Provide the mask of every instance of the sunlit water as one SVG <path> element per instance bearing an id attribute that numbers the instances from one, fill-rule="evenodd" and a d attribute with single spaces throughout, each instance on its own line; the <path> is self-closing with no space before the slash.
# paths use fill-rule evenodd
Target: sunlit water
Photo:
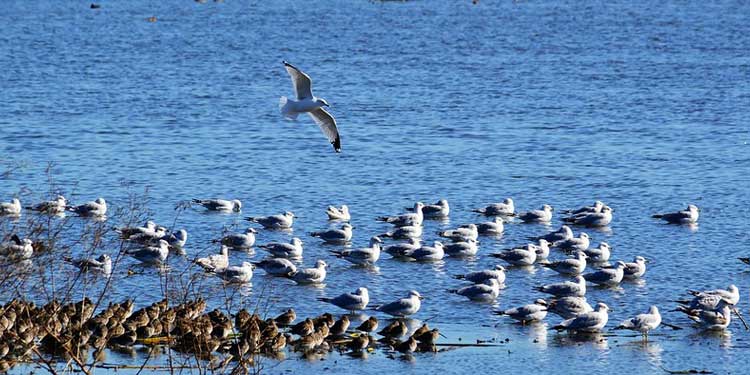
<path id="1" fill-rule="evenodd" d="M 170 259 L 172 269 L 185 269 L 193 257 L 218 250 L 210 242 L 225 229 L 244 230 L 243 216 L 293 211 L 299 216 L 292 233 L 305 239 L 305 266 L 324 258 L 332 266 L 324 288 L 299 287 L 257 272 L 250 287 L 227 291 L 248 306 L 266 300 L 271 315 L 293 306 L 302 317 L 337 309 L 315 300 L 366 285 L 374 302 L 388 302 L 415 288 L 428 298 L 416 317 L 445 330 L 449 342 L 498 339 L 500 347 L 464 348 L 437 354 L 417 354 L 414 361 L 390 360 L 380 351 L 364 362 L 332 354 L 323 361 L 266 362 L 267 372 L 322 371 L 349 373 L 355 364 L 361 372 L 576 371 L 617 371 L 661 373 L 663 369 L 709 369 L 718 373 L 740 373 L 748 367 L 748 334 L 737 321 L 724 335 L 705 335 L 691 328 L 688 320 L 670 311 L 686 289 L 719 288 L 735 282 L 743 293 L 740 308 L 747 313 L 748 268 L 735 258 L 748 255 L 750 87 L 748 5 L 741 2 L 573 2 L 562 4 L 480 1 L 373 3 L 364 1 L 195 3 L 188 0 L 105 2 L 100 10 L 90 10 L 87 3 L 47 1 L 2 3 L 0 44 L 0 158 L 4 169 L 20 167 L 2 179 L 0 195 L 5 202 L 17 193 L 25 204 L 40 199 L 49 189 L 44 169 L 50 161 L 55 184 L 76 202 L 102 197 L 123 208 L 130 193 L 147 194 L 154 220 L 172 226 L 177 202 L 200 197 L 240 198 L 245 204 L 241 215 L 210 215 L 193 208 L 179 214 L 175 226 L 190 231 L 186 257 Z M 613 259 L 631 260 L 637 254 L 652 260 L 642 283 L 625 283 L 618 291 L 590 288 L 589 301 L 604 301 L 614 309 L 608 328 L 656 303 L 667 321 L 685 327 L 681 332 L 662 328 L 644 345 L 634 335 L 622 334 L 578 341 L 548 329 L 561 319 L 550 315 L 545 325 L 522 327 L 490 311 L 528 303 L 539 297 L 531 286 L 565 279 L 546 269 L 510 270 L 506 288 L 495 305 L 475 304 L 446 291 L 464 285 L 450 276 L 497 264 L 487 254 L 524 242 L 526 237 L 560 226 L 558 213 L 552 226 L 509 224 L 502 239 L 483 239 L 475 260 L 447 260 L 431 264 L 408 263 L 382 258 L 376 270 L 358 269 L 328 254 L 339 247 L 323 246 L 306 232 L 327 228 L 325 205 L 348 203 L 356 224 L 354 246 L 366 246 L 369 237 L 390 228 L 373 220 L 378 215 L 397 213 L 417 200 L 449 199 L 452 209 L 449 223 L 427 222 L 423 238 L 430 243 L 441 228 L 483 220 L 469 210 L 511 196 L 522 211 L 548 203 L 562 210 L 602 199 L 617 211 L 608 231 L 589 231 L 595 242 L 605 240 L 614 246 Z M 342 136 L 343 154 L 336 154 L 307 116 L 293 124 L 278 116 L 278 96 L 293 94 L 281 61 L 289 60 L 313 76 L 315 93 L 331 102 Z M 137 294 L 139 305 L 154 302 L 163 296 L 158 272 L 126 259 L 116 271 L 110 299 L 118 301 Z M 660 224 L 650 214 L 683 207 L 692 202 L 703 208 L 698 230 Z M 219 306 L 226 296 L 218 278 L 200 278 L 195 291 L 212 293 L 212 307 Z M 260 231 L 258 243 L 289 239 L 289 233 Z M 232 252 L 232 264 L 265 256 L 259 249 L 255 255 Z M 144 274 L 123 278 L 128 268 Z M 114 355 L 110 362 L 128 362 Z"/>

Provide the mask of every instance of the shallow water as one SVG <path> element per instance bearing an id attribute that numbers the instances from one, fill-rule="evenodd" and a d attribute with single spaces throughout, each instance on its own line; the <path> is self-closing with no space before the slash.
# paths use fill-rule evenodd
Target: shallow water
<path id="1" fill-rule="evenodd" d="M 722 336 L 700 334 L 682 316 L 667 312 L 686 290 L 739 285 L 746 312 L 750 273 L 736 258 L 747 254 L 749 189 L 750 34 L 747 3 L 730 1 L 706 3 L 620 2 L 514 3 L 509 1 L 373 3 L 364 1 L 195 3 L 189 1 L 107 2 L 97 11 L 82 2 L 6 2 L 0 15 L 0 83 L 0 159 L 3 169 L 14 169 L 0 183 L 2 201 L 18 193 L 25 204 L 39 199 L 49 189 L 44 171 L 50 161 L 55 184 L 76 202 L 103 196 L 115 207 L 124 207 L 130 193 L 147 193 L 155 221 L 172 225 L 178 201 L 204 197 L 239 198 L 244 204 L 242 215 L 210 215 L 193 208 L 179 214 L 175 226 L 189 230 L 187 256 L 170 260 L 173 269 L 184 269 L 192 257 L 217 250 L 209 242 L 227 228 L 243 230 L 242 217 L 292 210 L 299 215 L 293 234 L 306 240 L 304 265 L 325 258 L 331 265 L 325 288 L 299 287 L 255 273 L 247 304 L 272 296 L 269 313 L 274 314 L 293 306 L 302 317 L 336 309 L 315 300 L 367 285 L 374 302 L 387 302 L 415 288 L 428 298 L 415 319 L 427 319 L 449 335 L 445 341 L 510 338 L 501 347 L 465 348 L 438 354 L 416 354 L 414 362 L 387 359 L 382 352 L 369 357 L 361 371 L 461 372 L 494 370 L 583 372 L 609 369 L 648 373 L 694 368 L 734 374 L 748 368 L 748 334 L 738 323 Z M 496 264 L 486 255 L 547 231 L 545 226 L 509 224 L 501 239 L 483 239 L 477 259 L 422 264 L 380 259 L 377 270 L 358 269 L 327 254 L 331 249 L 305 233 L 328 227 L 324 211 L 327 204 L 349 204 L 356 225 L 354 246 L 365 246 L 370 236 L 390 228 L 373 220 L 376 216 L 398 212 L 417 201 L 450 200 L 450 222 L 427 222 L 423 238 L 431 243 L 438 229 L 483 220 L 469 210 L 511 196 L 521 211 L 548 203 L 561 210 L 601 199 L 617 210 L 609 231 L 590 231 L 594 244 L 604 240 L 614 246 L 613 261 L 641 255 L 652 260 L 643 283 L 627 283 L 615 291 L 590 288 L 589 301 L 603 300 L 614 309 L 608 326 L 657 304 L 667 321 L 687 328 L 679 332 L 662 328 L 647 346 L 627 333 L 579 342 L 540 326 L 522 327 L 489 311 L 529 303 L 540 296 L 531 287 L 564 279 L 547 269 L 512 270 L 496 306 L 471 303 L 446 291 L 463 285 L 450 276 Z M 331 102 L 342 136 L 343 154 L 335 154 L 309 118 L 289 123 L 278 115 L 278 96 L 293 94 L 281 60 L 291 61 L 313 77 L 315 93 Z M 118 301 L 136 293 L 144 305 L 162 298 L 158 272 L 124 261 L 109 298 Z M 268 362 L 268 371 L 349 372 L 358 361 L 333 354 L 323 361 Z M 689 202 L 702 208 L 698 230 L 660 224 L 649 217 L 654 212 L 683 208 Z M 205 278 L 196 289 L 215 293 L 214 306 L 225 297 L 218 279 Z M 288 233 L 261 231 L 258 243 L 288 239 Z M 232 252 L 231 263 L 264 257 L 261 250 L 254 255 Z M 122 278 L 128 268 L 144 274 Z M 550 315 L 548 328 L 560 320 Z M 559 227 L 559 213 L 550 229 Z"/>

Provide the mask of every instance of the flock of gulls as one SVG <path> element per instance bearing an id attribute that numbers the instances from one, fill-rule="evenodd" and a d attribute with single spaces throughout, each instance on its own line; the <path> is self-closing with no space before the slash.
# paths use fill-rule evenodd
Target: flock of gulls
<path id="1" fill-rule="evenodd" d="M 593 205 L 565 211 L 561 228 L 529 238 L 530 243 L 488 255 L 504 262 L 492 268 L 453 276 L 467 285 L 447 291 L 477 302 L 494 302 L 505 285 L 506 273 L 517 267 L 539 265 L 569 277 L 568 281 L 538 285 L 534 290 L 550 298 L 539 298 L 527 305 L 494 312 L 525 324 L 545 320 L 550 312 L 562 318 L 552 329 L 586 333 L 602 331 L 608 322 L 610 307 L 601 300 L 592 305 L 586 298 L 588 286 L 617 287 L 622 281 L 642 278 L 646 273 L 648 260 L 640 255 L 629 261 L 618 260 L 611 264 L 612 248 L 604 241 L 593 247 L 588 233 L 575 235 L 572 228 L 606 227 L 613 219 L 613 209 L 598 200 Z M 395 259 L 419 262 L 438 261 L 447 256 L 461 258 L 476 256 L 479 250 L 479 236 L 501 236 L 509 222 L 550 224 L 554 209 L 546 204 L 535 210 L 517 212 L 512 198 L 473 211 L 490 220 L 455 227 L 436 233 L 443 239 L 429 244 L 422 243 L 423 221 L 445 219 L 451 214 L 447 200 L 440 200 L 433 204 L 416 203 L 400 214 L 375 218 L 389 228 L 371 237 L 368 247 L 331 250 L 329 255 L 362 267 L 373 267 L 384 253 Z M 262 227 L 226 235 L 214 241 L 220 249 L 218 253 L 194 259 L 196 265 L 228 283 L 249 283 L 258 267 L 270 275 L 289 279 L 299 284 L 320 284 L 326 279 L 328 265 L 325 259 L 317 259 L 313 267 L 303 268 L 296 265 L 304 256 L 304 240 L 295 236 L 288 242 L 256 243 L 256 234 L 261 230 L 290 230 L 297 216 L 288 211 L 276 215 L 248 217 L 244 220 Z M 189 344 L 210 352 L 216 350 L 247 352 L 264 350 L 269 345 L 282 349 L 289 342 L 306 351 L 337 343 L 359 351 L 373 344 L 369 335 L 377 329 L 378 321 L 373 315 L 355 330 L 350 330 L 350 319 L 347 314 L 336 320 L 331 314 L 324 325 L 312 317 L 293 327 L 290 320 L 283 323 L 254 316 L 253 335 L 240 331 L 243 346 L 237 349 L 234 331 L 238 326 L 229 324 L 219 337 L 210 333 L 201 337 L 215 340 L 208 343 L 192 335 Z M 370 293 L 365 285 L 351 292 L 321 300 L 353 315 L 369 310 L 388 314 L 395 319 L 379 333 L 388 346 L 406 354 L 425 347 L 432 351 L 439 332 L 424 325 L 420 331 L 407 336 L 408 328 L 402 319 L 418 313 L 424 297 L 416 290 L 406 291 L 402 297 L 380 305 L 370 304 Z M 171 249 L 182 249 L 188 238 L 186 230 L 171 231 L 149 220 L 144 226 L 122 227 L 114 229 L 128 245 L 126 253 L 138 262 L 156 266 L 165 264 Z M 722 330 L 728 327 L 734 313 L 742 318 L 735 306 L 740 298 L 738 287 L 731 285 L 726 289 L 689 291 L 690 298 L 679 299 L 675 311 L 683 312 L 701 329 Z M 94 316 L 92 311 L 77 322 L 66 337 L 107 338 L 106 343 L 130 344 L 168 333 L 182 341 L 186 331 L 165 331 L 165 327 L 142 328 L 158 320 L 151 314 L 137 324 L 128 324 L 130 316 L 125 314 L 116 322 L 125 328 L 104 336 L 96 326 L 81 334 L 81 327 L 91 327 L 87 322 L 107 312 Z M 18 217 L 24 209 L 57 216 L 70 212 L 82 217 L 106 218 L 107 202 L 102 198 L 79 205 L 70 205 L 63 196 L 23 208 L 18 198 L 0 204 L 0 215 Z M 329 206 L 325 212 L 333 226 L 329 229 L 309 233 L 310 238 L 334 245 L 349 245 L 354 235 L 349 208 Z M 647 340 L 648 333 L 663 324 L 659 308 L 653 305 L 647 311 L 622 322 L 613 328 L 637 331 Z M 12 318 L 22 316 L 18 312 L 37 308 L 13 299 L 0 310 L 0 336 L 16 343 L 24 332 L 14 332 Z M 0 244 L 0 256 L 7 260 L 31 259 L 35 253 L 32 241 L 12 234 Z M 103 254 L 96 258 L 66 260 L 82 271 L 111 275 L 112 258 Z M 652 216 L 669 224 L 692 225 L 698 222 L 699 208 L 690 204 L 686 209 Z M 233 214 L 241 212 L 242 204 L 239 200 L 195 199 L 192 203 L 207 210 Z M 247 250 L 252 248 L 261 249 L 270 255 L 264 260 L 233 265 L 230 261 L 231 250 Z M 227 316 L 217 317 L 218 309 L 205 315 L 200 310 L 174 320 L 204 318 L 206 327 L 231 321 Z M 20 341 L 45 343 L 45 330 L 32 330 L 34 338 Z M 557 261 L 549 260 L 553 248 L 562 256 Z M 57 306 L 55 313 L 80 310 Z M 27 324 L 31 327 L 50 324 L 43 320 Z M 254 334 L 270 330 L 274 335 Z M 258 337 L 273 341 L 269 344 Z"/>
<path id="2" fill-rule="evenodd" d="M 440 332 L 425 325 L 412 332 L 403 319 L 419 313 L 424 297 L 416 290 L 409 290 L 389 303 L 371 304 L 367 286 L 361 286 L 351 292 L 318 300 L 350 313 L 337 319 L 329 313 L 293 324 L 297 317 L 293 309 L 274 319 L 265 319 L 243 310 L 231 318 L 218 310 L 205 313 L 206 301 L 199 300 L 169 307 L 166 300 L 133 312 L 133 301 L 110 305 L 97 313 L 88 299 L 66 305 L 53 301 L 40 308 L 27 301 L 11 300 L 0 309 L 0 372 L 38 346 L 49 353 L 71 355 L 91 346 L 97 353 L 106 347 L 120 347 L 167 340 L 175 349 L 202 355 L 218 352 L 228 353 L 229 361 L 253 352 L 278 351 L 289 345 L 303 352 L 336 348 L 360 352 L 381 344 L 404 354 L 420 350 L 434 351 Z M 447 291 L 477 302 L 493 303 L 505 287 L 506 272 L 537 264 L 567 277 L 567 281 L 538 285 L 533 291 L 548 296 L 515 308 L 493 311 L 523 324 L 546 320 L 549 312 L 562 318 L 551 328 L 576 333 L 600 332 L 607 326 L 611 309 L 604 301 L 589 302 L 586 297 L 589 284 L 612 289 L 625 280 L 637 280 L 646 274 L 648 259 L 639 255 L 630 260 L 613 260 L 613 248 L 605 241 L 593 246 L 590 236 L 581 230 L 576 236 L 572 228 L 602 228 L 611 224 L 614 209 L 597 200 L 593 205 L 563 212 L 561 228 L 529 238 L 529 243 L 488 255 L 502 262 L 492 268 L 453 276 L 465 285 Z M 554 209 L 545 203 L 539 209 L 517 212 L 513 200 L 509 198 L 472 211 L 488 219 L 437 232 L 441 239 L 428 244 L 422 241 L 425 220 L 444 220 L 450 216 L 449 202 L 443 199 L 431 204 L 417 202 L 402 213 L 374 218 L 388 228 L 371 236 L 368 247 L 351 248 L 354 228 L 348 206 L 329 206 L 325 213 L 334 225 L 328 229 L 309 233 L 310 239 L 344 247 L 330 252 L 330 257 L 341 259 L 359 267 L 374 267 L 384 253 L 395 259 L 418 262 L 435 262 L 447 257 L 470 258 L 479 252 L 479 236 L 502 236 L 509 222 L 552 224 Z M 229 284 L 249 283 L 258 267 L 269 275 L 286 278 L 298 284 L 322 284 L 327 277 L 327 259 L 316 259 L 312 267 L 297 266 L 304 255 L 304 239 L 295 236 L 287 242 L 255 243 L 260 230 L 291 230 L 296 217 L 292 211 L 274 215 L 245 218 L 257 226 L 213 240 L 220 249 L 216 254 L 193 259 L 193 264 Z M 128 244 L 126 254 L 142 264 L 160 266 L 166 264 L 171 250 L 182 250 L 189 238 L 186 229 L 172 231 L 150 220 L 141 226 L 115 228 L 118 235 Z M 725 330 L 735 314 L 745 323 L 736 307 L 740 297 L 738 288 L 734 284 L 725 289 L 689 291 L 690 298 L 680 298 L 674 311 L 681 311 L 702 330 Z M 279 108 L 283 116 L 291 120 L 305 112 L 317 123 L 337 153 L 341 151 L 341 141 L 334 117 L 324 109 L 329 103 L 313 95 L 311 78 L 290 63 L 283 63 L 294 84 L 295 99 L 281 97 Z M 73 206 L 61 195 L 52 200 L 24 207 L 18 199 L 0 203 L 0 216 L 19 217 L 25 209 L 41 214 L 64 215 L 69 212 L 79 216 L 106 220 L 108 205 L 104 198 Z M 35 242 L 12 232 L 0 241 L 0 262 L 31 260 L 36 252 Z M 645 341 L 651 331 L 665 324 L 656 305 L 612 328 L 639 331 Z M 72 267 L 109 277 L 113 271 L 112 256 L 104 253 L 93 259 L 65 259 Z M 654 214 L 652 218 L 679 225 L 695 225 L 700 211 L 694 204 L 681 211 Z M 242 212 L 241 200 L 195 199 L 191 203 L 206 210 L 234 214 Z M 231 250 L 261 249 L 269 255 L 261 261 L 231 264 Z M 380 312 L 394 319 L 378 332 L 379 340 L 372 339 L 380 322 L 372 315 L 355 328 L 350 326 L 357 314 L 368 310 Z M 750 258 L 740 259 L 750 265 Z"/>

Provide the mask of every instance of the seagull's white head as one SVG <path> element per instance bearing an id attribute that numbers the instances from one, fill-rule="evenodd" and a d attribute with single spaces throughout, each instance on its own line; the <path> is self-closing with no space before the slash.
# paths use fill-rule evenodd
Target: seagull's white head
<path id="1" fill-rule="evenodd" d="M 367 288 L 363 287 L 361 287 L 356 290 L 355 294 L 362 296 L 367 295 L 369 294 Z"/>
<path id="2" fill-rule="evenodd" d="M 233 206 L 233 210 L 237 212 L 238 212 L 241 210 L 242 206 L 242 204 L 240 200 L 236 200 L 236 199 L 232 201 Z"/>
<path id="3" fill-rule="evenodd" d="M 409 297 L 416 297 L 421 300 L 425 298 L 424 297 L 420 295 L 420 293 L 415 290 L 411 290 L 409 293 Z"/>
<path id="4" fill-rule="evenodd" d="M 542 206 L 543 210 L 546 211 L 551 211 L 549 212 L 553 211 L 553 207 L 547 204 L 546 204 Z"/>
<path id="5" fill-rule="evenodd" d="M 587 233 L 583 232 L 584 233 L 581 233 L 579 237 L 582 239 L 589 239 L 589 235 Z"/>
<path id="6" fill-rule="evenodd" d="M 98 204 L 101 205 L 105 205 L 106 203 L 104 199 L 102 198 L 98 198 L 94 201 Z"/>
<path id="7" fill-rule="evenodd" d="M 330 107 L 329 103 L 324 99 L 320 98 L 317 98 L 316 103 L 320 104 L 320 106 Z"/>
<path id="8" fill-rule="evenodd" d="M 496 265 L 494 269 L 500 271 L 505 271 L 505 267 L 501 265 Z"/>
<path id="9" fill-rule="evenodd" d="M 503 202 L 507 205 L 512 205 L 514 202 L 512 198 L 505 198 Z"/>
<path id="10" fill-rule="evenodd" d="M 290 211 L 285 211 L 283 215 L 286 217 L 290 218 L 294 218 L 295 216 L 295 214 L 294 213 Z"/>
<path id="11" fill-rule="evenodd" d="M 292 237 L 291 244 L 293 244 L 295 246 L 300 246 L 304 243 L 303 242 L 300 238 L 296 237 L 294 237 L 293 239 Z"/>
<path id="12" fill-rule="evenodd" d="M 317 260 L 315 265 L 317 269 L 318 268 L 325 268 L 327 267 L 327 263 L 323 260 Z"/>
<path id="13" fill-rule="evenodd" d="M 438 202 L 438 204 L 443 207 L 449 206 L 448 205 L 448 201 L 445 199 L 440 199 Z"/>
<path id="14" fill-rule="evenodd" d="M 688 205 L 688 210 L 692 212 L 699 212 L 699 208 L 695 205 L 691 204 Z"/>
<path id="15" fill-rule="evenodd" d="M 641 256 L 637 256 L 634 258 L 634 262 L 639 263 L 645 263 L 646 261 L 647 260 L 643 257 Z"/>

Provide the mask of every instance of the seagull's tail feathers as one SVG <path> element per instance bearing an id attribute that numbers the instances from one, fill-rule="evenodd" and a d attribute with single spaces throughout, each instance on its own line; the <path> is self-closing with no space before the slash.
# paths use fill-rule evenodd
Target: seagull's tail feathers
<path id="1" fill-rule="evenodd" d="M 279 109 L 282 115 L 286 118 L 290 120 L 296 120 L 297 117 L 299 113 L 295 111 L 291 108 L 291 103 L 290 105 L 289 100 L 286 96 L 282 96 L 280 99 L 279 104 Z"/>

